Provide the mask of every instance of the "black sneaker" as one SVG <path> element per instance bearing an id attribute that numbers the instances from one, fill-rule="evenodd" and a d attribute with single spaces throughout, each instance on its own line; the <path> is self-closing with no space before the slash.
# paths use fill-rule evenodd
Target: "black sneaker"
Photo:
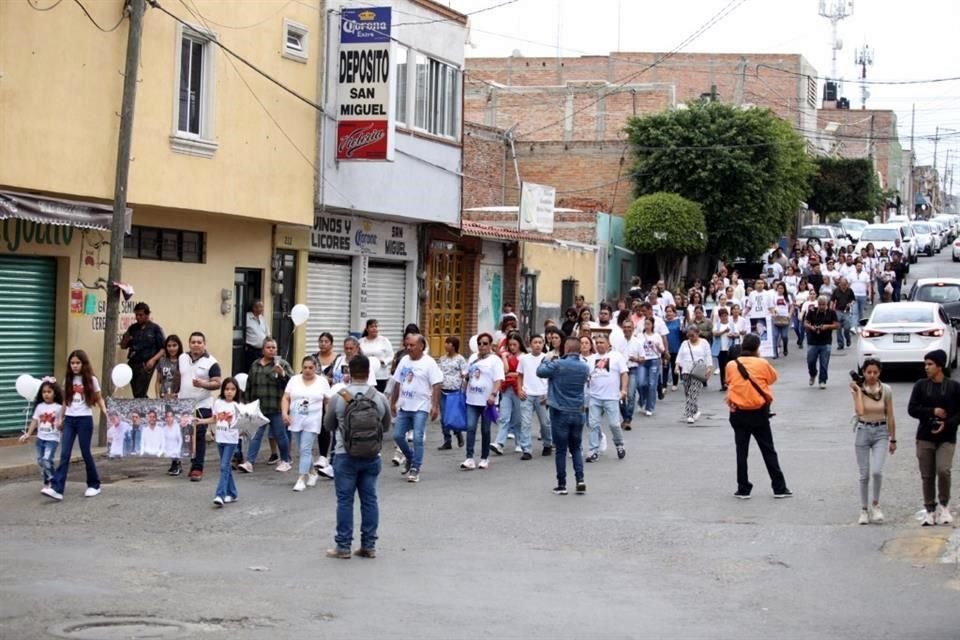
<path id="1" fill-rule="evenodd" d="M 177 477 L 182 475 L 183 471 L 182 464 L 179 462 L 177 462 L 168 473 L 171 476 Z"/>
<path id="2" fill-rule="evenodd" d="M 558 486 L 554 488 L 553 488 L 552 492 L 556 495 L 568 495 L 568 491 L 566 487 L 564 486 Z"/>
<path id="3" fill-rule="evenodd" d="M 280 459 L 278 454 L 271 454 L 266 463 L 267 464 L 275 464 L 279 463 Z"/>
<path id="4" fill-rule="evenodd" d="M 599 454 L 595 452 L 585 458 L 585 462 L 588 463 L 593 463 L 598 461 L 599 459 Z"/>
<path id="5" fill-rule="evenodd" d="M 405 476 L 409 474 L 411 470 L 412 465 L 412 461 L 406 458 L 402 466 L 401 464 L 401 469 L 400 473 Z"/>
<path id="6" fill-rule="evenodd" d="M 525 461 L 530 460 L 531 460 L 533 456 L 530 452 L 524 451 L 526 452 L 523 452 L 520 459 Z"/>
<path id="7" fill-rule="evenodd" d="M 751 494 L 748 492 L 743 492 L 738 490 L 738 491 L 733 494 L 734 497 L 741 500 L 747 500 L 751 498 Z"/>
<path id="8" fill-rule="evenodd" d="M 464 437 L 462 433 L 457 431 L 456 436 L 457 444 L 460 449 L 464 446 Z"/>
<path id="9" fill-rule="evenodd" d="M 551 446 L 544 446 L 542 450 L 542 456 L 546 457 L 547 456 L 553 455 L 555 449 Z"/>
<path id="10" fill-rule="evenodd" d="M 167 471 L 167 475 L 168 475 L 172 476 L 177 474 L 175 474 L 177 464 L 177 460 L 173 460 L 170 466 Z"/>
<path id="11" fill-rule="evenodd" d="M 581 495 L 585 494 L 586 492 L 586 483 L 583 481 L 579 481 L 576 485 L 576 494 Z"/>
<path id="12" fill-rule="evenodd" d="M 452 443 L 449 441 L 445 441 L 442 445 L 438 447 L 438 450 L 451 450 L 452 448 Z"/>
<path id="13" fill-rule="evenodd" d="M 776 499 L 783 499 L 793 497 L 792 493 L 789 489 L 785 489 L 779 492 L 775 492 L 773 497 Z"/>
<path id="14" fill-rule="evenodd" d="M 490 446 L 490 450 L 494 453 L 499 456 L 503 456 L 503 447 L 497 443 L 492 443 Z"/>
<path id="15" fill-rule="evenodd" d="M 623 446 L 620 446 L 616 447 L 618 459 L 624 459 L 626 455 L 626 451 L 624 447 Z"/>

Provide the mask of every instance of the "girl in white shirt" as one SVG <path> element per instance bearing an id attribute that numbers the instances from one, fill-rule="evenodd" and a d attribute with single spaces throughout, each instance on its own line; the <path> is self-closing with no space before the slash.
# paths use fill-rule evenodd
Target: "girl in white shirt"
<path id="1" fill-rule="evenodd" d="M 24 434 L 20 436 L 20 441 L 24 442 L 36 431 L 37 435 L 36 446 L 37 461 L 43 483 L 43 489 L 49 488 L 53 478 L 53 462 L 55 453 L 60 441 L 60 433 L 56 427 L 57 418 L 63 410 L 63 393 L 55 382 L 50 378 L 42 382 L 35 401 L 35 409 L 27 430 Z"/>
<path id="2" fill-rule="evenodd" d="M 290 433 L 299 433 L 299 476 L 292 490 L 300 492 L 317 484 L 319 476 L 312 464 L 312 451 L 318 435 L 321 431 L 325 398 L 330 388 L 326 378 L 318 374 L 316 361 L 311 355 L 302 359 L 301 374 L 292 377 L 286 386 L 281 403 L 281 411 L 284 424 L 288 426 Z"/>
<path id="3" fill-rule="evenodd" d="M 237 426 L 240 416 L 238 403 L 242 400 L 242 393 L 236 380 L 232 377 L 227 377 L 222 381 L 219 398 L 214 402 L 211 418 L 195 418 L 195 424 L 215 424 L 215 437 L 220 457 L 220 475 L 213 502 L 216 507 L 222 507 L 228 503 L 237 502 L 238 492 L 233 478 L 231 461 L 239 443 L 239 430 Z"/>
<path id="4" fill-rule="evenodd" d="M 693 424 L 700 416 L 700 411 L 698 405 L 699 396 L 706 382 L 712 373 L 712 353 L 710 344 L 705 340 L 701 339 L 699 329 L 692 325 L 687 330 L 687 340 L 682 343 L 677 355 L 676 370 L 683 383 L 686 400 L 684 414 L 689 424 Z M 705 379 L 694 378 L 690 373 L 700 361 L 706 365 Z"/>
<path id="5" fill-rule="evenodd" d="M 87 488 L 84 497 L 94 497 L 100 493 L 100 480 L 92 453 L 91 445 L 94 426 L 92 409 L 95 405 L 105 415 L 107 411 L 104 401 L 101 395 L 99 382 L 93 374 L 93 370 L 87 354 L 80 349 L 69 353 L 67 371 L 64 377 L 66 390 L 64 406 L 58 418 L 58 426 L 62 434 L 62 443 L 60 463 L 49 486 L 42 491 L 44 495 L 58 501 L 62 500 L 68 474 L 74 441 L 78 440 L 85 467 Z"/>
<path id="6" fill-rule="evenodd" d="M 391 343 L 386 337 L 379 334 L 378 322 L 374 319 L 368 319 L 359 342 L 361 353 L 369 358 L 376 358 L 380 365 L 375 374 L 377 388 L 382 394 L 385 390 L 390 376 L 390 364 L 395 356 Z"/>

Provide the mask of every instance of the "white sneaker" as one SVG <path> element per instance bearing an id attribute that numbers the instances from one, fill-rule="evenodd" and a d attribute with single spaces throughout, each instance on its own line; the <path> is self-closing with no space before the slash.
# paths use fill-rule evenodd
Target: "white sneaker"
<path id="1" fill-rule="evenodd" d="M 398 467 L 403 465 L 405 461 L 405 457 L 398 449 L 394 455 L 391 461 L 393 465 Z"/>
<path id="2" fill-rule="evenodd" d="M 42 494 L 52 499 L 59 501 L 63 501 L 63 495 L 50 487 L 46 487 L 41 490 Z"/>
<path id="3" fill-rule="evenodd" d="M 306 488 L 306 484 L 304 480 L 304 476 L 300 475 L 298 478 L 292 490 L 296 492 L 303 492 Z"/>
<path id="4" fill-rule="evenodd" d="M 99 488 L 88 487 L 85 491 L 84 494 L 85 497 L 95 497 L 101 493 L 101 489 Z"/>
<path id="5" fill-rule="evenodd" d="M 697 411 L 693 418 L 694 421 L 698 420 L 701 416 L 701 412 L 699 411 Z"/>
<path id="6" fill-rule="evenodd" d="M 463 470 L 475 470 L 477 466 L 473 458 L 467 458 L 461 463 L 460 468 Z"/>
<path id="7" fill-rule="evenodd" d="M 673 385 L 671 388 L 671 391 L 675 391 L 674 392 L 678 390 L 678 386 L 677 385 Z"/>
<path id="8" fill-rule="evenodd" d="M 315 487 L 319 480 L 319 475 L 315 473 L 308 474 L 306 485 L 308 487 Z"/>
<path id="9" fill-rule="evenodd" d="M 507 438 L 508 439 L 515 439 L 515 434 L 511 433 L 508 433 Z"/>
<path id="10" fill-rule="evenodd" d="M 948 506 L 938 506 L 938 511 L 936 519 L 937 524 L 944 525 L 949 525 L 953 523 L 953 518 Z"/>
<path id="11" fill-rule="evenodd" d="M 224 499 L 218 496 L 213 499 L 213 504 L 217 507 L 223 507 L 225 503 Z"/>
<path id="12" fill-rule="evenodd" d="M 693 424 L 695 423 L 695 419 L 693 416 L 689 416 L 686 420 L 688 424 Z"/>
<path id="13" fill-rule="evenodd" d="M 334 468 L 329 463 L 325 467 L 319 468 L 317 470 L 319 474 L 329 479 L 334 479 Z"/>
<path id="14" fill-rule="evenodd" d="M 414 435 L 412 431 L 408 431 L 405 436 L 405 438 L 408 443 L 412 443 L 414 438 Z"/>
<path id="15" fill-rule="evenodd" d="M 884 523 L 884 515 L 878 506 L 873 506 L 870 513 L 870 520 L 875 523 Z"/>
<path id="16" fill-rule="evenodd" d="M 923 519 L 921 522 L 921 526 L 934 526 L 936 523 L 935 518 L 933 512 L 926 511 Z"/>
<path id="17" fill-rule="evenodd" d="M 238 464 L 238 469 L 246 473 L 253 473 L 253 465 L 248 461 Z"/>
<path id="18" fill-rule="evenodd" d="M 866 509 L 862 509 L 860 513 L 858 521 L 858 525 L 866 525 L 870 523 L 870 518 Z"/>
<path id="19" fill-rule="evenodd" d="M 288 462 L 280 462 L 275 469 L 275 471 L 280 472 L 288 472 L 292 469 L 292 465 Z"/>
<path id="20" fill-rule="evenodd" d="M 226 496 L 223 500 L 225 504 L 228 504 L 233 503 L 238 501 L 238 498 L 235 498 L 230 496 Z"/>
<path id="21" fill-rule="evenodd" d="M 522 453 L 522 448 L 518 445 L 519 446 L 515 446 L 515 453 Z"/>
<path id="22" fill-rule="evenodd" d="M 484 470 L 489 468 L 489 463 L 488 459 L 481 459 L 478 465 L 478 468 Z"/>
<path id="23" fill-rule="evenodd" d="M 646 410 L 643 414 L 647 417 L 651 417 L 654 415 L 652 411 Z"/>
<path id="24" fill-rule="evenodd" d="M 319 456 L 313 464 L 314 468 L 320 469 L 329 466 L 329 462 L 325 456 Z"/>

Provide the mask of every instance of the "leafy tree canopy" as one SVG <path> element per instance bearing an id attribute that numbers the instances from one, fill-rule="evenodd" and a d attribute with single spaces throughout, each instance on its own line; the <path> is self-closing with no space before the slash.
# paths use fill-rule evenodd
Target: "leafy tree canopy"
<path id="1" fill-rule="evenodd" d="M 821 214 L 831 214 L 843 212 L 872 212 L 882 205 L 883 195 L 871 159 L 867 158 L 846 159 L 840 158 L 816 158 L 816 171 L 811 182 L 812 190 L 808 203 L 811 209 Z"/>
<path id="2" fill-rule="evenodd" d="M 655 193 L 639 197 L 629 208 L 625 217 L 625 240 L 627 247 L 636 252 L 655 255 L 660 275 L 671 285 L 679 278 L 684 256 L 699 254 L 706 248 L 706 226 L 703 212 L 698 204 L 679 195 L 671 193 Z"/>
<path id="3" fill-rule="evenodd" d="M 758 256 L 788 230 L 801 201 L 807 196 L 814 166 L 807 154 L 805 141 L 785 122 L 766 109 L 744 109 L 716 102 L 689 103 L 686 108 L 628 120 L 626 131 L 636 160 L 632 174 L 637 196 L 661 192 L 676 193 L 701 205 L 708 233 L 707 253 L 728 259 Z"/>

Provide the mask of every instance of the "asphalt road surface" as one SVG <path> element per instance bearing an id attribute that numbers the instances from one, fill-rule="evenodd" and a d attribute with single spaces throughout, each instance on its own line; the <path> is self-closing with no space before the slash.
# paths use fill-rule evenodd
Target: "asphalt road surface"
<path id="1" fill-rule="evenodd" d="M 621 462 L 609 454 L 587 468 L 588 495 L 553 496 L 553 458 L 521 461 L 516 453 L 493 459 L 490 471 L 459 472 L 462 451 L 436 451 L 440 433 L 431 426 L 421 483 L 408 484 L 389 466 L 380 477 L 381 525 L 377 559 L 325 559 L 334 529 L 334 487 L 326 481 L 302 494 L 290 491 L 295 478 L 260 465 L 255 475 L 237 477 L 241 502 L 223 509 L 213 509 L 214 465 L 200 484 L 164 475 L 166 464 L 132 460 L 103 462 L 103 494 L 84 499 L 81 469 L 74 469 L 62 504 L 41 497 L 36 479 L 0 485 L 0 638 L 22 640 L 61 636 L 79 638 L 385 638 L 946 638 L 960 638 L 960 574 L 957 562 L 958 538 L 949 527 L 921 528 L 916 518 L 922 498 L 906 401 L 919 369 L 893 378 L 901 449 L 887 461 L 882 500 L 886 524 L 857 526 L 859 507 L 847 372 L 855 361 L 850 349 L 833 357 L 828 389 L 809 388 L 802 353 L 792 347 L 788 357 L 777 361 L 775 439 L 793 499 L 774 501 L 757 449 L 751 450 L 752 501 L 736 501 L 734 442 L 716 380 L 704 395 L 702 423 L 690 428 L 681 419 L 682 393 L 669 393 L 653 418 L 637 418 L 627 437 L 628 456 Z M 960 274 L 946 252 L 912 267 L 911 277 Z"/>

